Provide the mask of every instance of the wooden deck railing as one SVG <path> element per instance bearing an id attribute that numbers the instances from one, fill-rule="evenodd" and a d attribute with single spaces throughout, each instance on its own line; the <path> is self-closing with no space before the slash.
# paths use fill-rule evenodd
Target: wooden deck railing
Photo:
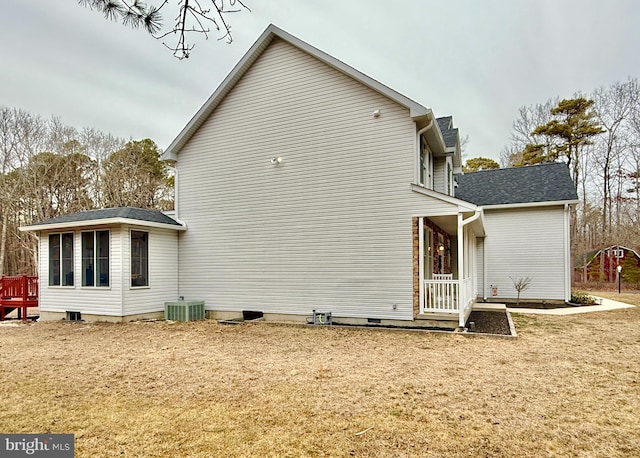
<path id="1" fill-rule="evenodd" d="M 20 275 L 18 276 L 3 276 L 0 280 L 0 320 L 4 320 L 6 314 L 18 308 L 21 315 L 22 320 L 26 321 L 28 307 L 38 307 L 38 277 L 34 276 Z"/>

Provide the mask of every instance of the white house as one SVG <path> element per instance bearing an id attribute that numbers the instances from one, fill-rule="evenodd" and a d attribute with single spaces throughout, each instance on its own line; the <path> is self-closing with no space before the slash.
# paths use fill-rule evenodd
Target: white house
<path id="1" fill-rule="evenodd" d="M 477 299 L 505 300 L 516 296 L 509 276 L 532 276 L 531 288 L 523 293 L 524 298 L 563 301 L 569 299 L 569 207 L 578 200 L 564 163 L 461 175 L 460 139 L 451 117 L 436 118 L 432 111 L 278 28 L 270 25 L 163 154 L 176 168 L 176 220 L 187 224 L 168 223 L 149 231 L 149 243 L 156 238 L 158 247 L 149 247 L 149 263 L 159 271 L 148 270 L 148 292 L 160 314 L 163 302 L 179 297 L 204 300 L 210 318 L 231 318 L 245 311 L 262 312 L 266 319 L 304 320 L 314 310 L 332 312 L 335 322 L 462 326 Z M 130 282 L 129 237 L 139 221 L 120 222 L 117 228 L 94 219 L 90 223 L 109 228 L 111 275 L 120 279 L 104 291 L 104 303 L 97 299 L 82 310 L 88 296 L 83 285 L 42 284 L 41 312 L 77 310 L 85 314 L 100 315 L 101 309 L 127 317 L 144 312 L 128 308 L 126 301 L 107 302 L 109 294 L 127 297 L 140 291 Z M 40 231 L 41 250 L 40 277 L 49 279 L 52 266 L 48 259 L 51 221 L 25 229 Z M 79 254 L 83 228 L 76 230 L 74 242 Z M 83 261 L 79 256 L 73 261 L 77 271 Z"/>

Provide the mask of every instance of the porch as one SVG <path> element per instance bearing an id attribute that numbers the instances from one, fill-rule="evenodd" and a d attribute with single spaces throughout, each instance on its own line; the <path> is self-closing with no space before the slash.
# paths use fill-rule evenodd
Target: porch
<path id="1" fill-rule="evenodd" d="M 481 211 L 469 211 L 465 209 L 454 214 L 422 216 L 417 218 L 416 226 L 417 254 L 417 261 L 418 278 L 417 293 L 418 305 L 415 309 L 415 319 L 422 320 L 447 321 L 460 327 L 464 327 L 477 297 L 477 239 L 485 236 Z"/>

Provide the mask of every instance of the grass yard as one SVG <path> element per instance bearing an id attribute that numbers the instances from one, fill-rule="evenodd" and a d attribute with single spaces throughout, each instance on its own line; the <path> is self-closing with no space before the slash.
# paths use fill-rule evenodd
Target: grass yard
<path id="1" fill-rule="evenodd" d="M 144 322 L 121 324 L 42 323 L 0 326 L 1 366 L 0 433 L 75 433 L 77 457 L 357 456 L 528 457 L 627 457 L 640 455 L 640 309 L 633 309 L 565 317 L 514 315 L 519 339 L 506 339 L 436 333 L 267 325 L 224 326 L 211 321 L 190 323 Z"/>

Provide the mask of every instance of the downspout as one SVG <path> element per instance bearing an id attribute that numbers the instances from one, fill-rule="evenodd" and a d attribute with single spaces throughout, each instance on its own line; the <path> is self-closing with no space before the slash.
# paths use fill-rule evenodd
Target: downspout
<path id="1" fill-rule="evenodd" d="M 166 162 L 166 166 L 174 172 L 174 204 L 175 220 L 179 223 L 185 227 L 187 226 L 179 217 L 179 201 L 178 197 L 179 189 L 179 173 L 177 168 L 173 166 Z"/>
<path id="2" fill-rule="evenodd" d="M 424 305 L 425 296 L 424 287 L 424 251 L 425 247 L 423 246 L 424 238 L 424 217 L 418 217 L 419 227 L 419 240 L 418 244 L 419 248 L 419 308 L 418 313 L 422 313 Z M 416 136 L 415 148 L 416 152 L 415 159 L 417 163 L 417 178 L 416 182 L 419 182 L 420 172 L 421 174 L 420 165 L 420 138 L 422 134 L 433 127 L 434 121 L 433 114 L 431 119 L 427 125 L 417 131 Z M 427 186 L 424 182 L 423 185 Z"/>
<path id="3" fill-rule="evenodd" d="M 487 297 L 486 293 L 487 289 L 486 287 L 487 279 L 487 266 L 486 251 L 487 253 L 486 246 L 486 233 L 483 242 L 483 294 L 483 298 L 484 302 L 487 302 Z"/>
<path id="4" fill-rule="evenodd" d="M 475 214 L 467 219 L 463 219 L 462 213 L 458 213 L 458 278 L 460 290 L 458 294 L 460 302 L 460 296 L 463 299 L 464 307 L 459 307 L 459 327 L 463 328 L 466 320 L 465 311 L 467 303 L 466 290 L 463 290 L 464 272 L 464 226 L 478 219 L 482 216 L 482 208 L 477 208 Z"/>
<path id="5" fill-rule="evenodd" d="M 172 166 L 167 163 L 167 167 L 174 171 L 174 209 L 175 215 L 174 219 L 180 224 L 184 227 L 187 227 L 186 223 L 182 221 L 179 217 L 179 173 L 177 167 Z M 176 263 L 178 267 L 176 273 L 177 299 L 181 298 L 180 291 L 180 238 L 181 236 L 179 231 L 176 231 L 176 237 L 178 238 L 177 245 L 177 256 Z"/>

